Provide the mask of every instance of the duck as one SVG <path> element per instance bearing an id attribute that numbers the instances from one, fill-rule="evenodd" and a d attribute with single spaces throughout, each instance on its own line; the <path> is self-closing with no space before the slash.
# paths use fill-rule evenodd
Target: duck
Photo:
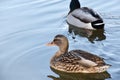
<path id="1" fill-rule="evenodd" d="M 71 0 L 70 5 L 70 11 L 67 16 L 67 20 L 66 20 L 68 24 L 73 25 L 73 26 L 81 28 L 94 30 L 99 29 L 103 29 L 105 24 L 104 23 L 102 17 L 98 14 L 100 13 L 98 13 L 92 9 L 88 7 L 81 7 L 80 2 L 79 4 L 79 0 Z"/>
<path id="2" fill-rule="evenodd" d="M 67 37 L 61 34 L 59 34 L 55 36 L 52 42 L 47 43 L 47 46 L 58 46 L 59 48 L 59 49 L 51 59 L 50 62 L 50 67 L 56 70 L 68 73 L 99 73 L 104 72 L 111 66 L 110 64 L 106 64 L 103 58 L 100 57 L 96 55 L 83 50 L 74 50 L 68 51 L 69 45 L 69 43 Z"/>

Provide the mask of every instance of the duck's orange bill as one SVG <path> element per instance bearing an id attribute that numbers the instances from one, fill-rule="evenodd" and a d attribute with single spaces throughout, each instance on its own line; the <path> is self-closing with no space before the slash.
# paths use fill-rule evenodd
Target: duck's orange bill
<path id="1" fill-rule="evenodd" d="M 50 42 L 50 43 L 45 44 L 48 46 L 55 46 L 54 42 Z"/>

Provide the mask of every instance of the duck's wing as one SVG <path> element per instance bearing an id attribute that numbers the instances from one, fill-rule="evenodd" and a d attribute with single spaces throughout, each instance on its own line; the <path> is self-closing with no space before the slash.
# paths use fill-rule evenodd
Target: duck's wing
<path id="1" fill-rule="evenodd" d="M 76 18 L 85 23 L 89 23 L 97 20 L 102 20 L 102 19 L 99 14 L 92 9 L 87 7 L 84 7 L 77 9 L 72 12 L 71 13 L 72 16 Z"/>
<path id="2" fill-rule="evenodd" d="M 92 15 L 94 17 L 98 19 L 103 19 L 101 17 L 97 12 L 90 8 L 86 7 L 83 7 L 80 9 L 87 13 Z"/>
<path id="3" fill-rule="evenodd" d="M 94 66 L 101 65 L 105 64 L 102 58 L 101 58 L 97 56 L 84 51 L 78 50 L 73 50 L 69 52 L 62 55 L 58 58 L 55 60 L 62 63 L 69 64 L 67 63 L 74 65 L 80 65 L 88 67 Z"/>
<path id="4" fill-rule="evenodd" d="M 76 56 L 81 56 L 83 58 L 83 60 L 87 60 L 83 62 L 86 62 L 88 64 L 90 63 L 92 65 L 92 62 L 95 63 L 95 64 L 93 64 L 94 67 L 94 65 L 97 66 L 97 65 L 105 65 L 105 63 L 103 59 L 104 59 L 98 56 L 85 51 L 82 51 L 82 50 L 73 50 L 72 52 L 74 52 L 76 54 Z M 87 61 L 89 61 L 87 62 Z M 91 63 L 90 62 L 91 62 Z M 96 64 L 96 65 L 95 64 Z"/>

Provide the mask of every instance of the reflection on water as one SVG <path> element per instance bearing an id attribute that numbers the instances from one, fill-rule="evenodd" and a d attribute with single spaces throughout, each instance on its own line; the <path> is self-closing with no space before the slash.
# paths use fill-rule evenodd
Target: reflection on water
<path id="1" fill-rule="evenodd" d="M 104 80 L 111 77 L 109 73 L 108 72 L 98 73 L 91 73 L 93 74 L 87 73 L 89 74 L 81 73 L 67 73 L 58 71 L 52 68 L 51 69 L 52 71 L 59 75 L 59 77 L 56 77 L 52 75 L 48 75 L 48 77 L 53 79 L 54 80 Z"/>
<path id="2" fill-rule="evenodd" d="M 74 39 L 75 37 L 75 35 L 79 35 L 80 36 L 85 37 L 92 43 L 94 43 L 94 41 L 99 41 L 107 39 L 106 38 L 105 34 L 104 33 L 104 29 L 92 30 L 80 28 L 73 26 L 69 24 L 68 23 L 69 27 L 68 32 L 71 33 L 72 33 Z"/>

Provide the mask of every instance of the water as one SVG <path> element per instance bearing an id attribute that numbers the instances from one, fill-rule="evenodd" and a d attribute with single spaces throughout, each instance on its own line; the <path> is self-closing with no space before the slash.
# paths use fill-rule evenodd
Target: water
<path id="1" fill-rule="evenodd" d="M 66 80 L 64 79 L 78 80 L 78 78 L 77 77 L 71 78 L 66 77 L 55 73 L 50 69 L 49 64 L 50 59 L 54 54 L 58 48 L 56 47 L 47 47 L 45 44 L 52 40 L 55 35 L 58 34 L 63 34 L 67 36 L 69 40 L 70 46 L 69 50 L 74 49 L 82 49 L 93 53 L 105 58 L 106 62 L 112 65 L 113 66 L 109 69 L 107 74 L 104 75 L 108 75 L 107 77 L 111 76 L 111 78 L 105 79 L 107 78 L 102 76 L 102 80 L 106 79 L 107 80 L 117 80 L 120 76 L 120 57 L 119 59 L 120 53 L 119 55 L 120 49 L 120 17 L 120 4 L 119 6 L 120 1 L 118 0 L 112 0 L 108 1 L 102 0 L 93 1 L 89 0 L 81 0 L 81 2 L 82 6 L 86 6 L 90 7 L 99 12 L 102 16 L 105 22 L 105 29 L 102 36 L 99 41 L 98 36 L 98 35 L 93 38 L 92 36 L 92 40 L 85 36 L 80 36 L 78 35 L 74 36 L 72 32 L 71 35 L 68 31 L 68 25 L 65 20 L 66 20 L 67 13 L 69 12 L 69 6 L 70 0 L 1 0 L 0 3 L 0 80 L 51 80 L 51 78 L 57 80 Z M 82 76 L 81 80 L 91 80 L 89 79 L 84 79 L 84 76 Z M 95 79 L 93 80 L 97 80 L 99 79 Z"/>

